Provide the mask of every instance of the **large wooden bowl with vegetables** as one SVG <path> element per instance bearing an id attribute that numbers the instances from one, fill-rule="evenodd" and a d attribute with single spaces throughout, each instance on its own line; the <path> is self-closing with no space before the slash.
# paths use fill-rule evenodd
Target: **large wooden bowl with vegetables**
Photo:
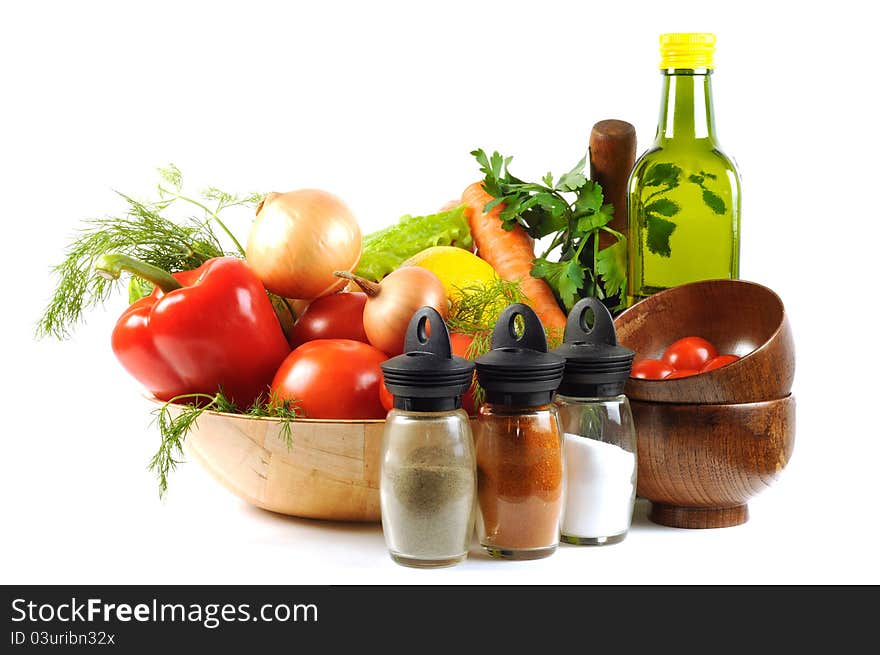
<path id="1" fill-rule="evenodd" d="M 141 201 L 123 195 L 127 207 L 121 215 L 86 221 L 55 271 L 59 282 L 38 327 L 41 334 L 65 338 L 90 307 L 102 304 L 127 284 L 128 301 L 108 340 L 120 364 L 155 400 L 161 443 L 149 466 L 158 476 L 160 495 L 167 490 L 169 475 L 186 451 L 232 492 L 253 505 L 284 514 L 332 520 L 369 521 L 379 520 L 378 461 L 383 420 L 392 402 L 382 380 L 381 362 L 402 352 L 409 320 L 421 307 L 433 307 L 446 321 L 454 354 L 472 359 L 489 349 L 491 332 L 501 311 L 514 302 L 527 302 L 538 314 L 552 344 L 559 339 L 565 322 L 565 309 L 583 295 L 618 294 L 626 278 L 621 256 L 626 242 L 608 225 L 612 214 L 599 185 L 586 179 L 586 158 L 557 180 L 548 174 L 540 184 L 524 184 L 506 170 L 511 158 L 478 150 L 474 152 L 484 178 L 434 214 L 405 215 L 392 225 L 364 235 L 353 213 L 338 196 L 316 188 L 242 196 L 210 188 L 191 198 L 176 167 L 161 168 L 157 199 Z M 235 208 L 253 213 L 248 238 L 239 240 L 224 220 Z M 474 385 L 461 401 L 470 413 L 479 405 L 479 389 Z M 183 220 L 167 215 L 171 206 L 200 214 Z M 585 250 L 587 243 L 597 243 L 601 232 L 615 243 Z M 535 242 L 547 239 L 542 256 L 536 256 Z"/>
<path id="2" fill-rule="evenodd" d="M 316 519 L 369 522 L 380 520 L 379 479 L 379 456 L 384 420 L 338 421 L 311 419 L 284 421 L 275 418 L 246 416 L 208 410 L 200 414 L 183 442 L 188 457 L 202 465 L 224 487 L 248 503 L 267 510 L 293 516 Z M 169 406 L 173 415 L 176 408 Z"/>

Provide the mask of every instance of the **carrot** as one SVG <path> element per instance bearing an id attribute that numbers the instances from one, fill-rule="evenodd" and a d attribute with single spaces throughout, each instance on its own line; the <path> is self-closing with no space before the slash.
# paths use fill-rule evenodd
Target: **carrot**
<path id="1" fill-rule="evenodd" d="M 506 280 L 519 282 L 528 304 L 538 315 L 547 330 L 565 330 L 566 316 L 560 308 L 550 287 L 543 279 L 532 277 L 531 272 L 534 256 L 533 241 L 519 224 L 510 231 L 504 230 L 499 215 L 503 209 L 503 205 L 496 206 L 488 213 L 484 213 L 483 207 L 494 198 L 483 189 L 481 181 L 466 187 L 461 199 L 466 205 L 466 213 L 478 255 L 492 266 L 500 277 Z"/>

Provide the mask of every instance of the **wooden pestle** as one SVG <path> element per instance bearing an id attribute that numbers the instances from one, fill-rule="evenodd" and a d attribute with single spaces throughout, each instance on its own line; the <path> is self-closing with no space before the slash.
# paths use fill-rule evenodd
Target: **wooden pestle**
<path id="1" fill-rule="evenodd" d="M 605 119 L 594 124 L 589 139 L 590 178 L 600 184 L 604 190 L 604 202 L 614 204 L 614 217 L 609 224 L 611 228 L 624 234 L 629 238 L 627 223 L 627 191 L 628 179 L 634 165 L 636 156 L 636 134 L 634 126 L 625 121 L 614 119 Z M 614 242 L 613 236 L 603 231 L 600 235 L 600 247 L 605 247 Z"/>

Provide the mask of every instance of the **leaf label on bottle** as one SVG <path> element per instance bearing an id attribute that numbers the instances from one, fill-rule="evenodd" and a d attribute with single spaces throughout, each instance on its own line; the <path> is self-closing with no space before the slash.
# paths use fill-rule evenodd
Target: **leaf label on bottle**
<path id="1" fill-rule="evenodd" d="M 713 192 L 703 187 L 702 190 L 702 197 L 705 204 L 717 215 L 723 215 L 726 211 L 726 206 L 722 198 Z"/>
<path id="2" fill-rule="evenodd" d="M 646 171 L 642 182 L 644 186 L 654 187 L 659 186 L 664 186 L 668 189 L 674 188 L 680 184 L 680 176 L 682 172 L 682 168 L 670 163 L 658 163 L 649 167 Z"/>
<path id="3" fill-rule="evenodd" d="M 646 245 L 651 253 L 664 257 L 668 257 L 671 255 L 670 238 L 677 226 L 672 222 L 655 215 L 649 215 L 647 218 L 647 226 Z"/>
<path id="4" fill-rule="evenodd" d="M 680 206 L 674 201 L 664 198 L 660 198 L 647 205 L 644 209 L 649 214 L 658 214 L 667 217 L 675 216 L 680 210 Z"/>

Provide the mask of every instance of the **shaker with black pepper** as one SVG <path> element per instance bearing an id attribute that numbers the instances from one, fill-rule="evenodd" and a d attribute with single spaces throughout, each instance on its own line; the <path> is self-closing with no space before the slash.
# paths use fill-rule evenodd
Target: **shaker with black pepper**
<path id="1" fill-rule="evenodd" d="M 461 397 L 470 388 L 474 369 L 473 362 L 452 355 L 448 331 L 440 314 L 430 307 L 422 307 L 412 317 L 405 339 L 405 353 L 381 364 L 386 386 L 394 397 L 394 407 L 387 416 L 381 451 L 380 491 L 383 532 L 392 559 L 405 566 L 432 567 L 456 564 L 465 558 L 473 531 L 476 484 L 475 453 L 468 415 L 461 409 Z"/>

